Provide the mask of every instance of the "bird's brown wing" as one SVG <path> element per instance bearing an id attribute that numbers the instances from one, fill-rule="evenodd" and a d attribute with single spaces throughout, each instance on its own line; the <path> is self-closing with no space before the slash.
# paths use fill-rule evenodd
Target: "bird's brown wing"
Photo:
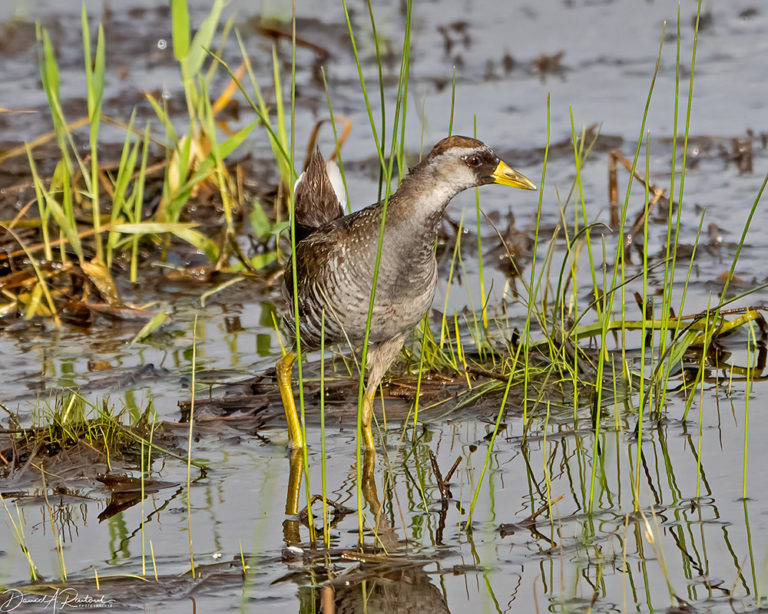
<path id="1" fill-rule="evenodd" d="M 328 175 L 325 161 L 318 147 L 312 156 L 302 178 L 297 183 L 295 190 L 295 210 L 296 239 L 301 240 L 326 223 L 343 216 L 344 212 Z"/>

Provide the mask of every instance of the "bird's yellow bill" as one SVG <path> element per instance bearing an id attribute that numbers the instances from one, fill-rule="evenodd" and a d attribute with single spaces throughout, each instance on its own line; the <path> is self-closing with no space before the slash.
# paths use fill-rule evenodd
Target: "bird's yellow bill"
<path id="1" fill-rule="evenodd" d="M 537 186 L 525 176 L 509 167 L 505 162 L 500 161 L 491 176 L 495 183 L 528 190 L 536 190 Z"/>

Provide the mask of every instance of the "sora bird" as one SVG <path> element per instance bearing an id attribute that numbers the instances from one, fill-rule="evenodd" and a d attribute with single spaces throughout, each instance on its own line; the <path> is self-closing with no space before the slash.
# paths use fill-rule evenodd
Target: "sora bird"
<path id="1" fill-rule="evenodd" d="M 495 183 L 530 190 L 537 188 L 528 178 L 508 166 L 482 141 L 462 136 L 451 136 L 438 142 L 431 151 L 402 181 L 397 191 L 389 197 L 369 337 L 366 386 L 362 409 L 363 445 L 372 452 L 374 445 L 371 426 L 374 396 L 382 378 L 402 347 L 407 334 L 421 321 L 432 304 L 437 282 L 437 269 L 434 247 L 440 222 L 446 206 L 455 195 L 469 188 Z M 320 155 L 317 151 L 296 189 L 294 210 L 298 241 L 294 252 L 301 350 L 311 351 L 319 348 L 323 328 L 326 343 L 345 343 L 356 349 L 364 343 L 384 205 L 382 201 L 345 216 Z M 296 354 L 290 351 L 277 364 L 276 371 L 287 420 L 291 444 L 299 449 L 304 443 L 291 388 L 291 373 Z M 289 306 L 294 304 L 293 268 L 290 260 L 285 267 L 284 293 Z M 295 339 L 295 317 L 293 310 L 283 318 L 286 326 Z"/>

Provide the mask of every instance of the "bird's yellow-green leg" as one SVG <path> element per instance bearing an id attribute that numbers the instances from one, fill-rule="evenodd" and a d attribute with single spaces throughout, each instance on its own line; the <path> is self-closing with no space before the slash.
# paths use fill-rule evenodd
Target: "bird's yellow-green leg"
<path id="1" fill-rule="evenodd" d="M 368 375 L 365 393 L 363 401 L 361 421 L 362 425 L 362 442 L 365 450 L 375 451 L 372 429 L 373 413 L 373 403 L 379 386 L 385 373 L 403 346 L 405 335 L 401 334 L 389 340 L 370 347 L 366 358 Z"/>
<path id="2" fill-rule="evenodd" d="M 278 383 L 284 407 L 291 445 L 295 448 L 302 448 L 304 445 L 304 439 L 293 396 L 291 385 L 291 379 L 292 369 L 296 356 L 293 352 L 289 352 L 280 359 L 276 366 L 276 371 Z"/>

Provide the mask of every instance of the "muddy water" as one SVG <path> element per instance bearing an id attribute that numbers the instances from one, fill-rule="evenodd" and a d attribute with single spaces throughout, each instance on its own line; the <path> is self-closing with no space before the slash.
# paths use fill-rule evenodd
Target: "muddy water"
<path id="1" fill-rule="evenodd" d="M 358 516 L 344 514 L 332 528 L 336 599 L 358 605 L 363 584 L 374 612 L 389 590 L 389 611 L 405 609 L 392 593 L 427 611 L 664 611 L 672 602 L 667 588 L 702 612 L 749 611 L 768 595 L 768 502 L 764 493 L 764 384 L 751 387 L 747 471 L 743 473 L 746 396 L 743 382 L 708 384 L 683 423 L 684 398 L 671 392 L 666 419 L 644 424 L 640 446 L 636 435 L 637 399 L 605 408 L 597 449 L 588 410 L 554 406 L 537 416 L 524 443 L 519 407 L 510 407 L 481 489 L 470 534 L 463 529 L 488 447 L 494 412 L 463 410 L 404 437 L 392 423 L 374 472 L 390 531 L 385 531 L 391 561 L 361 561 L 339 554 L 357 546 Z M 577 130 L 595 123 L 629 157 L 634 151 L 664 21 L 668 29 L 646 129 L 650 131 L 648 163 L 654 181 L 668 186 L 673 132 L 676 4 L 665 2 L 547 2 L 513 4 L 452 2 L 416 4 L 407 139 L 413 153 L 445 135 L 449 121 L 451 68 L 456 65 L 455 133 L 477 133 L 517 168 L 539 182 L 547 128 L 546 101 L 551 98 L 552 149 L 543 194 L 543 237 L 552 232 L 575 175 L 570 139 L 570 110 Z M 202 430 L 192 449 L 212 467 L 203 476 L 193 471 L 188 522 L 184 466 L 176 460 L 155 460 L 152 477 L 175 484 L 100 523 L 105 504 L 103 490 L 85 488 L 50 499 L 69 577 L 62 585 L 92 596 L 109 595 L 113 608 L 173 611 L 208 611 L 314 611 L 329 573 L 309 563 L 308 530 L 283 521 L 289 466 L 281 425 L 253 429 L 246 421 Z M 152 401 L 161 420 L 179 421 L 178 401 L 189 397 L 193 317 L 199 316 L 197 361 L 205 384 L 233 381 L 268 370 L 280 353 L 271 318 L 276 292 L 244 282 L 200 306 L 198 296 L 211 285 L 171 284 L 150 273 L 125 295 L 138 303 L 160 298 L 172 307 L 172 323 L 146 344 L 128 345 L 138 326 L 103 321 L 87 330 L 35 322 L 4 322 L 0 342 L 4 378 L 0 401 L 28 421 L 36 404 L 64 386 L 78 386 L 93 400 L 108 394 L 115 405 Z M 684 306 L 688 314 L 707 307 L 720 290 L 716 277 L 727 270 L 768 164 L 760 133 L 768 132 L 767 78 L 768 10 L 757 1 L 713 4 L 698 42 L 689 161 L 680 231 L 680 244 L 693 245 L 704 212 L 704 238 L 696 256 Z M 135 104 L 141 117 L 151 118 L 142 90 L 161 92 L 180 113 L 184 108 L 172 53 L 169 14 L 151 2 L 89 3 L 90 15 L 105 22 L 109 76 L 105 113 L 125 118 Z M 0 77 L 0 106 L 44 110 L 30 23 L 37 18 L 50 28 L 60 57 L 63 104 L 70 120 L 84 113 L 78 6 L 10 1 L 0 7 L 5 30 Z M 348 115 L 356 125 L 343 153 L 354 203 L 375 201 L 377 189 L 372 141 L 339 5 L 331 1 L 298 5 L 300 36 L 328 50 L 326 65 L 335 112 Z M 329 425 L 326 443 L 328 497 L 338 504 L 357 510 L 353 428 Z M 56 581 L 59 572 L 49 514 L 38 488 L 17 499 L 31 555 L 44 579 Z M 296 131 L 300 142 L 326 110 L 324 93 L 315 76 L 316 52 L 298 50 Z M 262 81 L 269 84 L 271 40 L 255 32 L 253 18 L 262 12 L 278 19 L 290 13 L 284 3 L 230 3 Z M 530 236 L 537 196 L 490 187 L 481 191 L 482 208 L 505 222 L 511 209 L 517 229 Z M 598 145 L 581 172 L 588 219 L 608 222 L 607 151 Z M 766 281 L 766 214 L 759 208 L 736 270 L 746 287 Z M 395 58 L 384 62 L 385 82 L 395 83 L 403 18 L 398 2 L 374 5 L 378 33 Z M 449 310 L 480 304 L 474 237 L 465 244 L 465 276 L 450 288 Z M 27 561 L 8 530 L 0 535 L 1 582 L 16 586 L 28 581 Z M 50 129 L 44 112 L 37 115 L 0 116 L 0 141 L 29 139 Z M 369 86 L 375 89 L 376 71 L 366 9 L 352 14 Z M 507 279 L 489 255 L 484 266 L 491 310 L 498 310 Z M 690 71 L 693 2 L 682 4 L 683 86 Z M 753 130 L 753 172 L 741 172 L 731 155 L 733 138 L 745 139 Z M 321 492 L 319 429 L 309 428 L 311 492 Z M 98 591 L 91 578 L 152 573 L 151 550 L 162 582 L 105 582 Z M 431 450 L 443 474 L 462 456 L 444 506 L 430 462 Z M 474 227 L 474 194 L 463 194 L 449 207 L 449 215 Z M 648 253 L 660 254 L 667 232 L 661 216 L 650 225 Z M 260 132 L 245 147 L 268 166 L 268 142 Z M 189 537 L 203 580 L 177 575 L 189 569 Z M 591 515 L 588 510 L 595 449 L 601 451 Z M 506 301 L 511 323 L 525 319 L 525 305 Z M 576 278 L 585 290 L 592 279 L 584 255 Z M 642 207 L 642 190 L 636 188 L 630 200 L 630 220 Z M 642 514 L 633 514 L 632 479 L 638 479 Z M 240 549 L 249 559 L 251 572 L 242 583 Z M 194 2 L 195 24 L 203 18 L 208 2 Z M 651 287 L 661 286 L 661 268 L 648 274 Z M 679 302 L 685 271 L 681 266 L 674 289 Z M 119 141 L 120 131 L 105 129 L 104 140 Z M 447 286 L 439 287 L 436 306 L 443 308 Z M 530 258 L 521 259 L 524 279 L 530 274 Z M 394 87 L 387 86 L 387 109 L 391 112 Z M 552 512 L 531 516 L 553 499 Z M 615 245 L 615 237 L 605 230 L 606 246 Z M 373 96 L 374 117 L 379 117 L 378 96 Z M 766 302 L 764 291 L 748 301 Z M 639 315 L 632 300 L 627 317 Z M 641 271 L 636 255 L 629 271 Z M 627 176 L 619 175 L 622 198 Z M 493 231 L 482 228 L 488 246 Z M 1 491 L 17 491 L 10 480 Z M 564 214 L 572 221 L 573 200 Z"/>

